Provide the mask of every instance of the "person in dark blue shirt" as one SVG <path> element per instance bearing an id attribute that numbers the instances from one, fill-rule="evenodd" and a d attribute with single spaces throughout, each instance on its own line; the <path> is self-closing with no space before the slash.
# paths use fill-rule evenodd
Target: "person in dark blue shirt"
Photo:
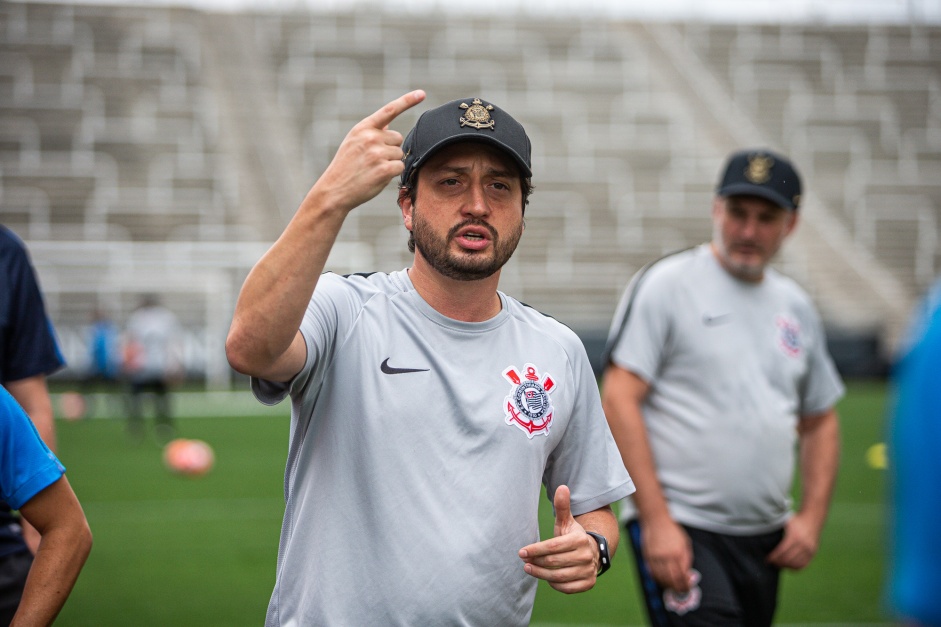
<path id="1" fill-rule="evenodd" d="M 51 323 L 48 318 L 33 266 L 23 242 L 10 230 L 0 224 L 0 382 L 31 418 L 43 440 L 51 450 L 55 450 L 55 436 L 52 405 L 45 377 L 64 367 L 65 361 L 59 349 Z M 18 603 L 36 549 L 40 543 L 39 534 L 29 524 L 21 527 L 19 519 L 5 502 L 0 503 L 0 606 Z"/>

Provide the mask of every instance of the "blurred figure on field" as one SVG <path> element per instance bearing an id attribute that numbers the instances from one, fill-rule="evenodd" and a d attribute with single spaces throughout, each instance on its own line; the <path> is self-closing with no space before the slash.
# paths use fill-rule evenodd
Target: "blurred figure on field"
<path id="1" fill-rule="evenodd" d="M 155 295 L 145 295 L 127 322 L 123 348 L 123 372 L 129 384 L 128 430 L 134 439 L 142 439 L 144 430 L 143 413 L 143 398 L 145 393 L 151 393 L 154 399 L 155 429 L 158 440 L 167 441 L 173 437 L 174 431 L 169 390 L 183 379 L 182 330 L 176 315 L 161 304 Z"/>
<path id="2" fill-rule="evenodd" d="M 0 578 L 4 583 L 0 600 L 0 625 L 48 625 L 52 623 L 66 601 L 91 549 L 92 536 L 81 506 L 64 475 L 65 469 L 56 457 L 43 442 L 31 420 L 6 389 L 0 386 L 0 497 L 21 512 L 22 516 L 42 533 L 36 556 L 28 568 L 28 576 L 16 591 L 6 581 L 17 573 L 7 571 L 8 561 L 0 569 Z"/>
<path id="3" fill-rule="evenodd" d="M 638 272 L 625 291 L 610 331 L 602 398 L 607 419 L 638 492 L 623 503 L 620 512 L 634 551 L 650 622 L 658 626 L 767 626 L 773 624 L 781 569 L 804 569 L 817 553 L 836 477 L 840 450 L 839 420 L 834 406 L 845 390 L 827 349 L 823 326 L 810 297 L 794 282 L 768 265 L 798 223 L 802 183 L 792 163 L 783 156 L 764 149 L 740 150 L 729 156 L 718 183 L 712 205 L 713 237 L 711 242 L 662 258 Z M 792 508 L 791 489 L 796 465 L 802 482 L 799 502 Z"/>
<path id="4" fill-rule="evenodd" d="M 941 626 L 941 499 L 938 492 L 941 481 L 941 343 L 941 280 L 929 293 L 916 313 L 908 339 L 893 370 L 895 404 L 890 423 L 889 461 L 891 500 L 891 553 L 888 591 L 891 610 L 903 620 L 915 625 Z"/>
<path id="5" fill-rule="evenodd" d="M 103 392 L 108 393 L 115 392 L 118 386 L 121 367 L 120 342 L 120 330 L 104 309 L 97 308 L 93 313 L 93 319 L 88 331 L 88 351 L 89 363 L 82 382 L 82 392 L 84 399 L 84 417 L 91 417 L 96 411 L 94 394 Z"/>
<path id="6" fill-rule="evenodd" d="M 29 416 L 47 446 L 54 451 L 56 442 L 53 418 L 53 408 L 45 378 L 65 365 L 47 314 L 35 272 L 24 244 L 12 231 L 0 225 L 0 382 Z M 31 525 L 22 522 L 5 501 L 0 501 L 0 603 L 18 603 L 34 554 L 40 544 L 40 535 Z"/>

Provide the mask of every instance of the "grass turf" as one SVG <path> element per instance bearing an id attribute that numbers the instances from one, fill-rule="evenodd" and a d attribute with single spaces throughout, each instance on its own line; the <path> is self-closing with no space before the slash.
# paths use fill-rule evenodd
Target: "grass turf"
<path id="1" fill-rule="evenodd" d="M 95 547 L 57 625 L 261 625 L 273 583 L 282 510 L 282 482 L 289 424 L 285 414 L 250 416 L 180 419 L 180 436 L 208 441 L 216 451 L 216 467 L 203 478 L 186 478 L 170 474 L 162 465 L 160 446 L 149 440 L 136 445 L 126 440 L 120 420 L 58 421 L 59 454 L 68 468 L 68 476 L 85 509 L 95 536 Z M 866 624 L 887 622 L 879 604 L 883 567 L 883 473 L 866 465 L 866 450 L 882 438 L 886 386 L 880 383 L 854 383 L 840 407 L 843 427 L 843 457 L 832 512 L 817 559 L 806 571 L 784 575 L 777 619 L 778 624 Z M 567 597 L 540 583 L 532 624 L 597 625 L 639 625 L 645 622 L 628 543 L 623 538 L 612 568 L 591 592 Z M 540 512 L 544 537 L 552 532 L 552 514 L 546 499 Z"/>

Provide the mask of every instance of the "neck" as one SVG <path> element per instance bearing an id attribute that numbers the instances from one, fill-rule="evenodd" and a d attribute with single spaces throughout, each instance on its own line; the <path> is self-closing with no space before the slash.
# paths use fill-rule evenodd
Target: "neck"
<path id="1" fill-rule="evenodd" d="M 497 293 L 500 271 L 484 279 L 473 281 L 460 281 L 445 277 L 430 267 L 416 254 L 415 264 L 408 270 L 410 280 L 418 293 L 432 308 L 448 318 L 465 322 L 481 322 L 491 319 L 501 311 L 502 305 Z"/>

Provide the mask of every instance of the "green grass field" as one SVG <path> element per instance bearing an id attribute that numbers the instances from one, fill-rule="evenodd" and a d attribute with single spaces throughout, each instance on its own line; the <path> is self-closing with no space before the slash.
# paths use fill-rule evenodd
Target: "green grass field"
<path id="1" fill-rule="evenodd" d="M 181 437 L 204 439 L 216 449 L 216 465 L 210 474 L 196 479 L 173 475 L 163 467 L 160 447 L 150 440 L 138 445 L 127 441 L 120 420 L 58 421 L 59 455 L 68 468 L 68 477 L 83 504 L 96 539 L 92 553 L 57 625 L 209 626 L 261 625 L 273 583 L 283 503 L 282 484 L 288 432 L 287 405 L 270 411 L 241 396 L 238 406 L 222 409 L 181 401 L 178 405 L 193 417 L 182 417 L 178 423 Z M 839 409 L 843 420 L 843 461 L 835 500 L 819 557 L 805 572 L 785 575 L 777 624 L 868 624 L 888 622 L 879 605 L 883 566 L 883 473 L 866 465 L 866 449 L 882 439 L 886 387 L 879 383 L 854 383 Z M 628 544 L 623 541 L 611 569 L 591 592 L 568 597 L 541 585 L 533 616 L 533 625 L 640 625 L 645 623 Z M 548 500 L 542 509 L 543 535 L 551 534 L 552 520 Z"/>

